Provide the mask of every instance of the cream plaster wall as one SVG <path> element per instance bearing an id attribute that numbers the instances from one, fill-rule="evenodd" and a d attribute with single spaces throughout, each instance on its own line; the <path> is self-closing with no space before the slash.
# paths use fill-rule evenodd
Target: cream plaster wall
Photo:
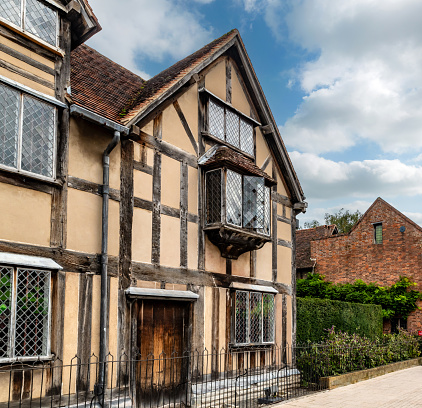
<path id="1" fill-rule="evenodd" d="M 162 215 L 161 218 L 161 229 L 160 264 L 162 265 L 179 268 L 180 266 L 180 219 L 178 218 Z"/>
<path id="2" fill-rule="evenodd" d="M 101 223 L 102 213 L 102 197 L 70 188 L 68 191 L 68 219 L 67 226 L 68 236 L 67 243 L 69 249 L 82 252 L 93 253 L 101 253 L 101 235 L 102 227 Z M 109 220 L 108 243 L 108 253 L 114 256 L 118 256 L 119 252 L 119 203 L 109 199 Z"/>
<path id="3" fill-rule="evenodd" d="M 198 225 L 194 223 L 188 222 L 188 268 L 191 269 L 197 269 L 198 265 Z"/>
<path id="4" fill-rule="evenodd" d="M 134 261 L 139 262 L 151 263 L 152 239 L 152 213 L 149 211 L 137 208 L 134 208 L 133 220 L 132 241 L 132 256 Z"/>
<path id="5" fill-rule="evenodd" d="M 282 195 L 288 197 L 289 195 L 287 192 L 286 185 L 285 187 L 284 181 L 282 176 L 277 172 L 277 192 Z"/>
<path id="6" fill-rule="evenodd" d="M 55 89 L 53 88 L 47 87 L 40 84 L 39 83 L 26 78 L 18 74 L 12 72 L 4 68 L 0 68 L 0 75 L 10 79 L 35 90 L 50 96 L 55 96 Z"/>
<path id="7" fill-rule="evenodd" d="M 291 225 L 284 222 L 279 221 L 278 223 L 277 221 L 277 238 L 280 239 L 285 240 L 290 242 L 292 240 Z"/>
<path id="8" fill-rule="evenodd" d="M 275 342 L 278 346 L 282 344 L 282 311 L 283 307 L 282 296 L 281 294 L 275 296 Z"/>
<path id="9" fill-rule="evenodd" d="M 222 257 L 220 252 L 218 248 L 213 244 L 209 240 L 207 236 L 205 236 L 205 271 L 212 272 L 221 273 L 225 274 L 226 268 L 226 259 Z"/>
<path id="10" fill-rule="evenodd" d="M 226 318 L 227 298 L 228 294 L 229 296 L 230 291 L 226 289 L 220 287 L 219 292 L 219 303 L 220 301 L 219 308 L 219 349 L 221 350 L 223 347 L 227 349 L 228 345 L 226 345 Z"/>
<path id="11" fill-rule="evenodd" d="M 92 289 L 92 310 L 91 333 L 91 353 L 93 353 L 97 356 L 99 356 L 100 330 L 100 307 L 99 307 L 101 300 L 101 277 L 102 276 L 98 275 L 93 276 Z M 93 383 L 90 384 L 93 385 Z"/>
<path id="12" fill-rule="evenodd" d="M 152 202 L 152 192 L 153 188 L 152 183 L 153 178 L 152 175 L 145 173 L 140 171 L 134 170 L 134 197 L 141 198 Z"/>
<path id="13" fill-rule="evenodd" d="M 198 214 L 198 170 L 194 168 L 189 166 L 188 169 L 188 212 L 194 214 Z"/>
<path id="14" fill-rule="evenodd" d="M 250 252 L 243 253 L 245 254 L 240 255 L 238 259 L 236 260 L 232 260 L 232 275 L 248 277 L 250 277 Z"/>
<path id="15" fill-rule="evenodd" d="M 35 52 L 8 39 L 1 35 L 0 36 L 0 43 L 5 45 L 21 53 L 22 54 L 27 56 L 34 60 L 39 62 L 53 69 L 55 68 L 55 64 L 54 60 L 51 60 L 43 56 L 38 54 Z"/>
<path id="16" fill-rule="evenodd" d="M 290 219 L 292 215 L 291 208 L 286 206 L 285 209 L 286 213 L 286 217 Z"/>
<path id="17" fill-rule="evenodd" d="M 162 154 L 161 177 L 161 204 L 169 206 L 175 208 L 180 209 L 180 182 L 181 164 L 180 162 Z"/>
<path id="18" fill-rule="evenodd" d="M 277 251 L 277 281 L 286 284 L 291 285 L 292 264 L 291 266 L 292 256 L 292 250 L 289 248 L 281 246 L 278 246 Z"/>
<path id="19" fill-rule="evenodd" d="M 51 196 L 48 194 L 25 188 L 13 186 L 8 184 L 0 183 L 0 214 L 3 214 L 0 218 L 0 239 L 44 246 L 50 246 L 51 210 Z"/>
<path id="20" fill-rule="evenodd" d="M 162 124 L 162 139 L 179 148 L 191 154 L 195 154 L 195 151 L 186 132 L 178 115 L 173 105 L 171 105 L 163 111 Z M 197 129 L 191 129 L 193 134 L 197 134 Z"/>
<path id="21" fill-rule="evenodd" d="M 290 296 L 286 296 L 287 312 L 287 327 L 286 340 L 288 345 L 292 346 L 292 297 Z"/>
<path id="22" fill-rule="evenodd" d="M 103 183 L 103 169 L 102 160 L 103 152 L 111 141 L 113 136 L 112 132 L 106 130 L 82 119 L 72 117 L 70 121 L 69 161 L 69 175 L 99 184 Z M 110 155 L 110 187 L 116 189 L 120 190 L 120 143 L 113 150 Z"/>
<path id="23" fill-rule="evenodd" d="M 256 255 L 256 277 L 263 280 L 272 281 L 272 242 L 267 242 L 261 249 L 257 250 Z"/>
<path id="24" fill-rule="evenodd" d="M 66 286 L 65 293 L 64 316 L 64 326 L 63 337 L 65 340 L 63 343 L 63 363 L 66 365 L 70 364 L 72 358 L 77 354 L 78 340 L 78 333 L 77 326 L 78 328 L 79 295 L 79 274 L 75 273 L 66 272 L 65 277 Z M 63 381 L 65 382 L 69 380 L 69 376 L 63 376 Z M 67 385 L 65 389 L 68 389 L 68 382 Z"/>
<path id="25" fill-rule="evenodd" d="M 262 167 L 263 164 L 266 159 L 270 154 L 270 152 L 268 148 L 265 140 L 262 134 L 262 133 L 258 127 L 255 128 L 256 140 L 256 163 L 258 167 Z M 270 171 L 271 173 L 272 165 L 272 159 L 270 163 L 267 167 L 266 172 Z"/>
<path id="26" fill-rule="evenodd" d="M 141 288 L 160 289 L 161 285 L 161 283 L 160 282 L 152 281 L 148 281 L 138 280 L 137 283 L 137 287 Z"/>
<path id="27" fill-rule="evenodd" d="M 213 301 L 213 287 L 205 287 L 204 290 L 204 343 L 207 350 L 211 353 L 212 349 L 212 328 L 215 323 L 212 319 Z"/>
<path id="28" fill-rule="evenodd" d="M 232 69 L 231 77 L 232 91 L 232 105 L 237 109 L 248 116 L 251 116 L 251 108 L 247 98 L 243 90 L 237 75 L 236 70 L 233 66 Z"/>
<path id="29" fill-rule="evenodd" d="M 196 83 L 195 83 L 184 93 L 182 95 L 178 100 L 179 105 L 183 113 L 191 131 L 194 137 L 197 142 L 198 128 L 198 87 Z"/>
<path id="30" fill-rule="evenodd" d="M 205 79 L 205 86 L 207 90 L 208 90 L 220 98 L 225 101 L 226 99 L 226 73 L 225 60 L 224 58 L 220 58 L 219 62 L 206 74 Z"/>

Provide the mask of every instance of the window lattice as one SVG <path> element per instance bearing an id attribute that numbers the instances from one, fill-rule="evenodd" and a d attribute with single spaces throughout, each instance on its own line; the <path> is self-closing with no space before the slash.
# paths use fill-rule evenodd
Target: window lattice
<path id="1" fill-rule="evenodd" d="M 383 240 L 382 229 L 382 225 L 381 223 L 379 224 L 375 224 L 374 227 L 374 239 L 376 244 L 382 244 Z"/>
<path id="2" fill-rule="evenodd" d="M 250 343 L 261 343 L 262 341 L 262 293 L 256 293 L 252 292 L 250 295 Z"/>
<path id="3" fill-rule="evenodd" d="M 270 188 L 266 186 L 264 186 L 264 202 L 263 211 L 264 221 L 263 228 L 258 228 L 259 232 L 266 235 L 270 235 L 271 212 L 270 203 Z"/>
<path id="4" fill-rule="evenodd" d="M 21 25 L 21 0 L 2 0 L 0 3 L 0 16 L 1 16 L 12 23 L 19 26 Z"/>
<path id="5" fill-rule="evenodd" d="M 15 337 L 15 356 L 36 356 L 47 355 L 47 346 L 49 327 L 49 308 L 50 286 L 50 272 L 27 269 L 18 269 L 17 283 Z"/>
<path id="6" fill-rule="evenodd" d="M 206 172 L 206 223 L 211 224 L 217 222 L 221 222 L 221 210 L 222 198 L 221 194 L 222 182 L 221 169 Z"/>
<path id="7" fill-rule="evenodd" d="M 254 156 L 254 144 L 253 129 L 252 125 L 241 119 L 240 120 L 240 149 L 248 154 L 252 156 Z"/>
<path id="8" fill-rule="evenodd" d="M 224 108 L 217 104 L 212 101 L 209 101 L 209 132 L 214 136 L 222 140 L 225 140 L 225 127 Z"/>
<path id="9" fill-rule="evenodd" d="M 226 193 L 226 202 L 227 222 L 234 225 L 238 226 L 242 226 L 242 176 L 239 174 L 230 170 L 227 170 Z"/>
<path id="10" fill-rule="evenodd" d="M 235 306 L 235 341 L 239 344 L 243 344 L 248 342 L 248 331 L 249 309 L 249 296 L 248 292 L 236 291 Z"/>
<path id="11" fill-rule="evenodd" d="M 50 105 L 44 103 L 25 95 L 24 100 L 22 140 L 22 169 L 34 173 L 49 177 L 53 177 L 54 148 L 55 112 Z"/>
<path id="12" fill-rule="evenodd" d="M 6 267 L 0 267 L 0 358 L 7 357 L 10 353 L 10 341 L 9 336 L 11 325 L 12 292 L 13 269 Z"/>
<path id="13" fill-rule="evenodd" d="M 268 294 L 264 294 L 263 297 L 263 342 L 274 342 L 275 314 L 275 306 L 274 295 Z"/>
<path id="14" fill-rule="evenodd" d="M 239 135 L 239 116 L 234 113 L 228 110 L 227 109 L 226 116 L 226 141 L 236 147 L 240 148 Z"/>
<path id="15" fill-rule="evenodd" d="M 275 299 L 273 294 L 255 292 L 235 291 L 235 344 L 251 344 L 270 343 L 274 342 L 275 336 Z"/>
<path id="16" fill-rule="evenodd" d="M 56 45 L 57 37 L 57 13 L 53 10 L 43 4 L 38 0 L 26 0 L 25 17 L 25 29 L 29 32 L 37 36 L 51 45 Z"/>
<path id="17" fill-rule="evenodd" d="M 20 93 L 6 86 L 0 85 L 0 163 L 7 166 L 17 168 L 18 133 L 19 117 Z"/>
<path id="18" fill-rule="evenodd" d="M 265 189 L 263 177 L 243 176 L 243 191 L 244 195 L 243 200 L 243 227 L 251 229 L 260 229 L 264 228 L 264 210 L 265 200 L 264 193 Z"/>

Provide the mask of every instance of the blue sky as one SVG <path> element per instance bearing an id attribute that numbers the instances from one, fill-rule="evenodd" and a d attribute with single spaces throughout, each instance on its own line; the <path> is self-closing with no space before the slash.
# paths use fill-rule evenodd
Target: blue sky
<path id="1" fill-rule="evenodd" d="M 364 212 L 379 195 L 422 226 L 422 41 L 422 2 L 417 0 L 144 0 L 89 0 L 104 29 L 87 43 L 110 58 L 147 79 L 235 27 L 239 30 L 271 108 L 309 203 L 308 212 L 300 217 L 300 223 L 316 219 L 323 223 L 324 214 L 342 208 Z"/>

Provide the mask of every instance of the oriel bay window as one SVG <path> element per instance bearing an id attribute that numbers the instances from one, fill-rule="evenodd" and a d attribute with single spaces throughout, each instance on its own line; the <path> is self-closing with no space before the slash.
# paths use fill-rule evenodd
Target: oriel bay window
<path id="1" fill-rule="evenodd" d="M 0 5 L 0 17 L 8 22 L 18 27 L 25 32 L 32 34 L 49 44 L 57 47 L 58 31 L 58 13 L 39 0 L 1 0 Z"/>
<path id="2" fill-rule="evenodd" d="M 274 343 L 275 339 L 275 298 L 273 294 L 256 292 L 242 291 L 237 290 L 234 294 L 234 340 L 235 345 L 246 345 L 257 344 Z"/>
<path id="3" fill-rule="evenodd" d="M 35 174 L 39 176 L 51 179 L 55 178 L 55 154 L 57 109 L 52 105 L 8 86 L 0 83 L 0 166 L 20 172 Z"/>

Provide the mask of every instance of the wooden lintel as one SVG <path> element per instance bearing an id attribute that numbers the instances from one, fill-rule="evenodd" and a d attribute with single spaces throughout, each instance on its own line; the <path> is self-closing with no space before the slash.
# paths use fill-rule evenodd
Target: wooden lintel
<path id="1" fill-rule="evenodd" d="M 272 201 L 274 201 L 280 204 L 287 205 L 285 206 L 292 207 L 292 204 L 289 198 L 280 194 L 275 191 L 272 191 L 271 193 L 271 197 Z"/>
<path id="2" fill-rule="evenodd" d="M 291 249 L 292 247 L 292 243 L 288 241 L 281 239 L 277 239 L 277 245 L 289 248 Z"/>
<path id="3" fill-rule="evenodd" d="M 82 191 L 100 196 L 102 196 L 102 185 L 89 181 L 78 178 L 77 177 L 69 176 L 68 179 L 68 187 L 76 189 Z M 110 188 L 109 193 L 109 198 L 115 201 L 120 201 L 120 191 L 115 189 Z"/>
<path id="4" fill-rule="evenodd" d="M 152 166 L 150 166 L 143 162 L 141 162 L 134 160 L 133 163 L 133 167 L 134 169 L 145 173 L 151 175 L 153 174 L 153 170 Z"/>
<path id="5" fill-rule="evenodd" d="M 277 213 L 277 221 L 287 223 L 287 224 L 291 224 L 291 220 L 286 217 L 283 215 L 278 215 Z M 284 210 L 286 209 L 284 208 L 283 208 Z"/>

